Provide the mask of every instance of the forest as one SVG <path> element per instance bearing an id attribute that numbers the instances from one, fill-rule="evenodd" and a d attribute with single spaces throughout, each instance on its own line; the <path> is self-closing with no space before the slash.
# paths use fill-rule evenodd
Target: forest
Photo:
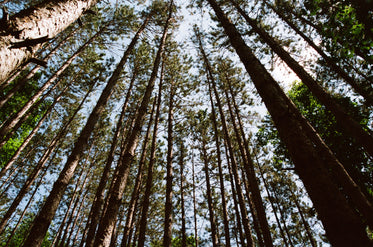
<path id="1" fill-rule="evenodd" d="M 373 245 L 373 2 L 369 0 L 195 0 L 191 1 L 173 0 L 0 0 L 0 246 L 47 247 L 51 246 L 108 247 L 185 247 L 212 246 L 285 247 L 308 246 L 366 247 Z"/>

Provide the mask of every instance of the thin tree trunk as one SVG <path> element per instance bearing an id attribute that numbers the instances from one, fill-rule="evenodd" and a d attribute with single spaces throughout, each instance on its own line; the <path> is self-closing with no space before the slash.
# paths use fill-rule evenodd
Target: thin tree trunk
<path id="1" fill-rule="evenodd" d="M 3 167 L 0 172 L 0 180 L 12 166 L 26 146 L 29 144 L 33 137 L 38 131 L 42 125 L 43 123 L 49 115 L 49 114 L 53 109 L 54 107 L 59 101 L 63 95 L 69 87 L 67 86 L 54 100 L 53 102 L 48 108 L 42 117 L 37 124 L 26 138 L 18 148 L 11 158 L 7 162 Z"/>
<path id="2" fill-rule="evenodd" d="M 153 173 L 155 162 L 156 145 L 158 126 L 160 114 L 160 110 L 162 98 L 162 93 L 163 73 L 163 69 L 162 70 L 159 86 L 156 114 L 154 123 L 152 141 L 147 174 L 147 178 L 144 196 L 143 197 L 141 217 L 140 222 L 139 229 L 139 233 L 137 247 L 144 247 L 146 234 L 147 222 L 148 212 L 150 204 L 150 197 L 152 193 L 153 181 Z"/>
<path id="3" fill-rule="evenodd" d="M 224 142 L 225 154 L 227 163 L 229 176 L 231 185 L 232 194 L 235 212 L 236 222 L 236 230 L 237 232 L 238 230 L 241 243 L 242 246 L 244 246 L 245 242 L 244 234 L 243 233 L 241 219 L 240 212 L 237 200 L 237 195 L 235 187 L 236 187 L 234 178 L 232 172 L 232 167 L 230 162 L 230 158 L 228 154 L 227 146 L 225 140 Z"/>
<path id="4" fill-rule="evenodd" d="M 290 154 L 294 162 L 296 171 L 302 180 L 317 210 L 326 230 L 330 242 L 336 246 L 356 245 L 365 246 L 372 245 L 365 232 L 366 226 L 351 208 L 346 199 L 331 180 L 325 167 L 333 167 L 337 177 L 344 176 L 344 171 L 343 167 L 321 140 L 312 127 L 301 115 L 295 106 L 286 96 L 275 80 L 271 76 L 245 43 L 241 36 L 232 23 L 228 19 L 215 0 L 207 0 L 215 12 L 233 46 L 251 77 L 259 93 L 273 118 L 282 140 L 286 143 Z M 368 218 L 372 211 L 366 199 L 356 187 L 350 186 L 349 189 L 358 191 L 349 195 L 359 197 L 352 199 L 361 206 L 361 213 Z M 348 187 L 351 181 L 343 180 Z"/>
<path id="5" fill-rule="evenodd" d="M 67 28 L 72 23 L 76 21 L 84 12 L 96 4 L 97 0 L 46 0 L 41 3 L 20 12 L 12 16 L 0 29 L 5 35 L 0 36 L 0 61 L 2 61 L 0 65 L 0 83 L 10 76 L 13 71 L 22 64 L 34 56 L 35 52 L 40 48 L 41 44 L 48 40 Z"/>
<path id="6" fill-rule="evenodd" d="M 217 161 L 219 173 L 219 181 L 221 196 L 222 203 L 223 219 L 224 226 L 225 240 L 225 246 L 227 247 L 231 247 L 230 238 L 229 225 L 227 211 L 226 201 L 225 194 L 225 190 L 223 173 L 221 155 L 220 145 L 219 138 L 219 134 L 217 124 L 217 119 L 216 115 L 215 108 L 212 101 L 211 102 L 212 116 L 214 132 L 215 145 L 216 147 Z"/>
<path id="7" fill-rule="evenodd" d="M 285 246 L 289 246 L 289 245 L 285 236 L 285 234 L 280 221 L 277 214 L 277 210 L 276 206 L 275 206 L 269 190 L 269 187 L 264 176 L 263 172 L 258 160 L 256 159 L 257 165 L 259 168 L 259 172 L 261 177 L 263 181 L 264 187 L 268 196 L 268 199 L 270 203 L 276 220 L 277 226 L 279 228 L 280 234 L 284 242 Z M 292 247 L 292 242 L 291 245 Z M 291 243 L 291 240 L 290 241 Z"/>
<path id="8" fill-rule="evenodd" d="M 230 156 L 232 167 L 234 178 L 236 182 L 239 201 L 245 233 L 247 241 L 247 246 L 254 246 L 251 229 L 246 208 L 240 181 L 239 177 L 238 172 L 237 164 L 235 159 L 233 150 L 226 123 L 226 121 L 220 100 L 220 99 L 214 90 L 217 104 L 219 111 L 223 129 L 224 137 L 227 144 Z M 202 46 L 202 42 L 199 37 L 200 52 L 201 51 L 206 69 L 208 73 L 207 74 L 208 85 L 209 89 L 210 101 L 213 102 L 212 93 L 213 87 L 210 85 L 215 83 L 212 82 L 214 80 L 212 76 L 211 66 L 210 66 Z"/>
<path id="9" fill-rule="evenodd" d="M 135 121 L 134 126 L 126 141 L 126 146 L 117 167 L 117 171 L 118 177 L 114 180 L 113 189 L 114 192 L 109 195 L 108 201 L 109 203 L 106 211 L 101 220 L 95 240 L 95 246 L 109 246 L 113 226 L 114 226 L 122 196 L 126 185 L 129 169 L 134 156 L 135 149 L 136 149 L 139 137 L 143 124 L 154 86 L 165 44 L 169 22 L 171 17 L 171 9 L 170 14 L 166 22 L 159 47 L 154 63 L 153 69 L 141 103 Z"/>
<path id="10" fill-rule="evenodd" d="M 194 155 L 193 153 L 192 156 L 192 171 L 193 189 L 193 207 L 194 225 L 194 230 L 195 246 L 198 247 L 199 243 L 198 239 L 197 218 L 197 208 L 196 203 L 197 205 L 196 198 L 196 189 L 195 172 Z"/>
<path id="11" fill-rule="evenodd" d="M 362 88 L 361 87 L 349 74 L 336 64 L 334 60 L 330 57 L 307 36 L 292 22 L 283 14 L 275 8 L 265 0 L 262 1 L 268 6 L 285 22 L 300 36 L 316 51 L 319 53 L 319 54 L 333 71 L 342 78 L 358 93 L 364 97 L 369 105 L 373 104 L 373 99 L 372 92 L 368 92 Z"/>
<path id="12" fill-rule="evenodd" d="M 166 194 L 165 211 L 164 228 L 163 247 L 170 247 L 172 238 L 172 214 L 173 210 L 172 199 L 173 168 L 172 166 L 173 158 L 173 119 L 174 97 L 174 83 L 175 82 L 171 81 L 169 96 L 168 115 L 168 128 L 167 145 L 166 178 Z"/>
<path id="13" fill-rule="evenodd" d="M 184 165 L 185 167 L 184 160 L 184 144 L 182 139 L 178 142 L 180 142 L 180 148 L 179 146 L 180 154 L 179 158 L 180 176 L 180 186 L 181 214 L 181 234 L 182 236 L 181 247 L 187 247 L 187 243 L 186 226 L 186 216 L 185 212 L 184 189 Z"/>
<path id="14" fill-rule="evenodd" d="M 203 171 L 204 169 L 206 186 L 207 201 L 209 213 L 209 217 L 211 232 L 212 241 L 212 245 L 213 247 L 217 247 L 218 245 L 217 229 L 216 228 L 215 216 L 213 206 L 212 196 L 210 179 L 208 163 L 209 163 L 209 159 L 207 155 L 206 144 L 206 140 L 204 140 L 205 136 L 201 136 L 202 140 L 201 143 L 201 147 L 204 166 Z"/>
<path id="15" fill-rule="evenodd" d="M 10 134 L 14 128 L 21 119 L 22 117 L 27 116 L 26 112 L 27 113 L 33 105 L 39 98 L 66 69 L 67 69 L 77 56 L 79 56 L 89 44 L 91 44 L 93 40 L 99 36 L 107 28 L 102 28 L 83 45 L 67 60 L 64 63 L 44 84 L 28 101 L 19 111 L 12 116 L 5 122 L 1 125 L 0 132 L 0 137 L 1 143 L 0 147 L 5 144 L 3 138 L 10 135 Z"/>
<path id="16" fill-rule="evenodd" d="M 40 246 L 41 243 L 53 218 L 65 190 L 74 172 L 82 154 L 88 143 L 88 140 L 100 116 L 104 110 L 106 103 L 111 95 L 114 87 L 117 83 L 126 61 L 130 53 L 138 40 L 140 34 L 146 26 L 143 25 L 132 40 L 109 80 L 102 93 L 95 107 L 91 113 L 70 155 L 58 179 L 54 184 L 53 188 L 44 205 L 35 219 L 31 232 L 24 245 L 26 247 Z"/>
<path id="17" fill-rule="evenodd" d="M 106 161 L 105 166 L 102 172 L 101 178 L 95 194 L 95 198 L 92 205 L 90 215 L 92 216 L 87 223 L 88 227 L 87 238 L 86 236 L 85 243 L 86 241 L 85 247 L 93 247 L 94 238 L 101 213 L 100 212 L 104 202 L 105 190 L 106 185 L 109 178 L 112 163 L 114 159 L 115 151 L 117 148 L 119 138 L 122 132 L 121 130 L 123 122 L 132 90 L 137 74 L 138 73 L 134 71 L 129 85 L 127 91 L 125 98 L 125 102 L 123 104 L 120 116 L 117 123 L 115 132 L 107 160 Z"/>
<path id="18" fill-rule="evenodd" d="M 146 161 L 146 156 L 148 145 L 148 141 L 152 124 L 153 118 L 154 113 L 156 105 L 156 100 L 155 100 L 150 114 L 150 118 L 148 124 L 147 130 L 144 138 L 142 150 L 139 162 L 138 169 L 138 173 L 136 177 L 135 183 L 127 211 L 126 218 L 126 222 L 124 227 L 123 232 L 121 247 L 127 247 L 128 245 L 128 241 L 130 234 L 131 227 L 134 220 L 136 206 L 138 202 L 142 182 L 143 168 Z"/>
<path id="19" fill-rule="evenodd" d="M 239 131 L 235 119 L 237 117 L 239 123 L 241 123 L 239 112 L 235 115 L 232 108 L 232 104 L 226 88 L 224 90 L 231 119 L 238 145 L 242 156 L 244 169 L 249 183 L 249 188 L 252 193 L 254 210 L 258 219 L 260 227 L 260 231 L 256 233 L 258 234 L 262 233 L 265 246 L 269 247 L 273 247 L 273 242 L 270 231 L 260 191 L 258 183 L 255 176 L 254 164 L 250 154 L 248 145 L 242 125 Z M 225 73 L 227 85 L 231 86 L 231 82 Z M 234 97 L 232 97 L 233 104 L 236 106 L 236 112 L 238 109 Z"/>

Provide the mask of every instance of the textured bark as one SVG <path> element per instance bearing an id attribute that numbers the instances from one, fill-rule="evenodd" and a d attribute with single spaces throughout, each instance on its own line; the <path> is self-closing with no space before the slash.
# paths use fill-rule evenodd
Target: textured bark
<path id="1" fill-rule="evenodd" d="M 28 80 L 30 80 L 37 72 L 40 68 L 42 66 L 38 65 L 34 65 L 36 66 L 29 71 L 26 75 L 19 80 L 17 82 L 13 87 L 13 88 L 8 91 L 4 96 L 0 98 L 0 110 L 4 105 L 14 94 L 25 86 Z M 67 36 L 52 49 L 42 60 L 46 61 L 47 60 L 55 54 L 57 50 L 67 42 L 79 29 L 80 28 L 76 28 L 76 29 L 69 33 L 69 35 Z M 0 91 L 2 91 L 2 88 L 0 88 Z"/>
<path id="2" fill-rule="evenodd" d="M 41 3 L 20 12 L 11 17 L 7 24 L 0 28 L 0 32 L 3 32 L 5 35 L 0 36 L 0 61 L 2 61 L 0 65 L 0 82 L 2 82 L 19 66 L 31 58 L 40 47 L 40 44 L 17 48 L 10 48 L 11 45 L 18 42 L 27 41 L 43 37 L 53 38 L 59 33 L 67 28 L 72 23 L 76 21 L 84 12 L 96 4 L 97 0 L 46 0 Z"/>
<path id="3" fill-rule="evenodd" d="M 174 83 L 175 82 L 171 81 L 169 98 L 168 113 L 168 119 L 167 142 L 167 150 L 166 173 L 166 194 L 165 209 L 164 228 L 163 247 L 170 247 L 172 238 L 172 214 L 173 210 L 172 199 L 173 168 L 172 166 L 173 156 L 173 119 L 174 97 Z"/>
<path id="4" fill-rule="evenodd" d="M 193 190 L 193 212 L 194 224 L 194 228 L 195 246 L 198 247 L 199 245 L 198 237 L 197 220 L 197 212 L 196 203 L 197 205 L 196 198 L 196 189 L 195 172 L 194 155 L 193 153 L 192 160 L 192 172 Z"/>
<path id="5" fill-rule="evenodd" d="M 135 121 L 134 126 L 126 141 L 126 147 L 123 152 L 117 168 L 117 172 L 118 176 L 114 180 L 113 189 L 114 193 L 111 194 L 108 199 L 108 206 L 106 211 L 101 220 L 95 240 L 94 246 L 108 246 L 110 243 L 111 234 L 115 223 L 119 207 L 126 184 L 130 166 L 134 156 L 135 149 L 136 149 L 139 137 L 143 124 L 154 86 L 165 44 L 170 17 L 169 17 L 166 22 L 157 54 L 154 63 L 152 72 L 141 103 Z"/>
<path id="6" fill-rule="evenodd" d="M 323 87 L 308 74 L 303 67 L 284 50 L 264 29 L 260 28 L 256 21 L 250 18 L 242 9 L 237 6 L 238 10 L 244 17 L 246 21 L 252 28 L 272 49 L 276 53 L 298 76 L 320 102 L 326 106 L 326 107 L 336 118 L 337 123 L 342 126 L 346 134 L 354 138 L 365 149 L 368 154 L 373 157 L 373 137 L 371 131 L 364 130 L 362 126 L 351 117 L 348 114 L 335 100 L 330 94 L 325 91 Z"/>
<path id="7" fill-rule="evenodd" d="M 267 107 L 279 132 L 281 138 L 286 144 L 295 166 L 296 171 L 302 180 L 325 228 L 328 237 L 331 243 L 336 246 L 356 245 L 365 246 L 370 246 L 371 242 L 368 238 L 365 231 L 366 226 L 351 208 L 346 199 L 338 189 L 329 176 L 326 167 L 332 167 L 338 176 L 342 175 L 337 173 L 343 173 L 343 168 L 339 162 L 325 145 L 309 123 L 304 119 L 291 101 L 286 96 L 275 80 L 271 76 L 245 43 L 241 36 L 232 23 L 228 19 L 215 0 L 207 0 L 214 10 L 228 37 L 233 47 L 236 51 L 250 76 L 257 90 Z M 361 213 L 368 215 L 372 212 L 365 208 Z M 360 203 L 356 199 L 353 203 Z M 359 196 L 358 193 L 353 196 Z"/>

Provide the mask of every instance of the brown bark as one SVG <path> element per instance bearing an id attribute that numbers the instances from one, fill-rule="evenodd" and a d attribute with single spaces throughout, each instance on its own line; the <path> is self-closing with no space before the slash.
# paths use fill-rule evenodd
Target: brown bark
<path id="1" fill-rule="evenodd" d="M 195 246 L 197 247 L 199 246 L 198 235 L 198 231 L 197 226 L 198 228 L 197 221 L 197 208 L 196 203 L 197 205 L 196 198 L 196 189 L 195 172 L 194 155 L 193 153 L 192 155 L 192 172 L 193 190 L 193 210 L 194 226 L 194 230 Z"/>
<path id="2" fill-rule="evenodd" d="M 302 180 L 324 225 L 328 237 L 331 243 L 336 246 L 356 245 L 365 246 L 370 246 L 371 242 L 364 231 L 366 226 L 351 208 L 346 199 L 331 180 L 325 167 L 333 167 L 337 173 L 342 173 L 343 169 L 338 161 L 321 141 L 319 137 L 310 125 L 301 115 L 294 105 L 286 96 L 277 83 L 254 55 L 232 23 L 228 19 L 215 0 L 208 0 L 228 36 L 233 47 L 236 51 L 245 67 L 272 117 L 279 132 L 281 138 L 286 144 L 295 165 L 296 171 Z M 369 215 L 372 211 L 363 208 L 362 214 Z M 353 195 L 360 197 L 359 193 Z"/>
<path id="3" fill-rule="evenodd" d="M 167 247 L 171 247 L 172 233 L 172 214 L 173 210 L 172 199 L 173 168 L 172 166 L 173 158 L 173 119 L 174 97 L 174 83 L 175 82 L 171 81 L 169 97 L 168 114 L 167 146 L 166 177 L 166 193 L 165 210 L 164 227 L 163 246 Z"/>
<path id="4" fill-rule="evenodd" d="M 33 44 L 28 42 L 42 37 L 52 38 L 65 29 L 72 23 L 76 21 L 84 12 L 85 10 L 89 9 L 96 4 L 96 0 L 46 0 L 41 3 L 20 12 L 11 17 L 5 26 L 0 27 L 0 31 L 4 33 L 0 38 L 0 61 L 2 61 L 0 65 L 0 82 L 3 82 L 15 69 L 33 56 L 40 47 L 40 44 Z M 20 42 L 25 42 L 30 44 L 25 44 L 26 47 L 12 48 L 9 47 Z"/>
<path id="5" fill-rule="evenodd" d="M 222 202 L 223 220 L 224 225 L 225 241 L 225 245 L 226 247 L 230 247 L 231 246 L 230 239 L 229 224 L 228 219 L 226 202 L 225 193 L 225 189 L 223 173 L 221 155 L 220 145 L 219 138 L 219 131 L 218 133 L 216 114 L 213 102 L 211 102 L 212 116 L 214 132 L 215 145 L 216 147 L 217 161 L 219 173 L 219 181 L 221 198 Z"/>
<path id="6" fill-rule="evenodd" d="M 180 176 L 180 189 L 181 217 L 181 234 L 182 236 L 181 247 L 187 247 L 187 243 L 186 226 L 186 220 L 184 194 L 184 165 L 185 167 L 184 160 L 184 144 L 182 138 L 180 141 L 180 148 L 179 146 L 180 154 L 179 158 Z"/>
<path id="7" fill-rule="evenodd" d="M 118 144 L 118 140 L 122 132 L 121 130 L 128 104 L 131 94 L 134 83 L 137 75 L 137 71 L 134 71 L 129 85 L 127 91 L 125 98 L 125 102 L 123 104 L 120 116 L 117 123 L 115 132 L 108 156 L 101 176 L 99 184 L 96 190 L 95 197 L 91 209 L 90 214 L 91 216 L 87 224 L 88 225 L 87 236 L 85 239 L 85 246 L 89 247 L 93 246 L 94 238 L 101 213 L 100 212 L 104 202 L 105 190 L 106 185 L 109 178 L 111 168 L 114 157 Z"/>
<path id="8" fill-rule="evenodd" d="M 135 150 L 137 146 L 139 135 L 141 131 L 153 89 L 164 48 L 169 23 L 171 16 L 169 16 L 166 22 L 159 47 L 156 56 L 152 72 L 141 103 L 135 121 L 134 126 L 126 141 L 126 147 L 121 155 L 121 159 L 116 170 L 118 175 L 116 179 L 114 179 L 113 190 L 115 192 L 110 195 L 108 199 L 109 204 L 105 213 L 101 220 L 95 240 L 95 246 L 108 246 L 110 243 L 110 239 L 112 231 L 116 218 L 123 193 L 125 188 L 130 166 L 133 159 Z"/>
<path id="9" fill-rule="evenodd" d="M 232 104 L 230 98 L 228 94 L 227 89 L 225 89 L 225 94 L 230 115 L 232 121 L 231 122 L 233 126 L 238 145 L 240 150 L 243 162 L 244 170 L 248 180 L 249 184 L 250 191 L 252 192 L 252 198 L 254 210 L 256 213 L 260 227 L 260 231 L 256 234 L 262 234 L 265 246 L 269 247 L 273 246 L 273 242 L 270 231 L 260 191 L 258 183 L 255 176 L 254 164 L 250 155 L 247 141 L 241 124 L 241 128 L 237 127 L 236 120 L 235 122 L 236 116 L 240 123 L 241 123 L 239 112 L 235 115 L 232 108 Z M 225 74 L 227 84 L 231 85 L 229 78 Z M 236 106 L 234 97 L 232 97 L 233 104 Z M 235 110 L 238 110 L 237 106 Z"/>

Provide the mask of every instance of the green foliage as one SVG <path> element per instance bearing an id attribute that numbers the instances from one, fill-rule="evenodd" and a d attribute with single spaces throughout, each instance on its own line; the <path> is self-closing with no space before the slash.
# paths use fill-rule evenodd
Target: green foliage
<path id="1" fill-rule="evenodd" d="M 0 168 L 4 166 L 4 165 L 12 156 L 37 123 L 49 103 L 44 101 L 37 110 L 33 114 L 15 133 L 11 139 L 5 144 L 1 150 L 0 155 Z M 2 108 L 0 112 L 0 124 L 7 120 L 7 118 L 18 111 L 29 99 L 36 91 L 38 89 L 37 80 L 40 78 L 41 74 L 39 73 L 34 76 L 33 80 L 29 80 L 22 90 L 17 91 L 15 94 Z"/>
<path id="2" fill-rule="evenodd" d="M 33 220 L 35 216 L 33 213 L 29 213 L 31 214 L 26 215 L 26 217 L 22 222 L 16 231 L 9 244 L 7 244 L 7 240 L 13 230 L 10 228 L 5 229 L 5 234 L 2 235 L 7 237 L 1 241 L 0 246 L 1 247 L 6 246 L 11 247 L 15 247 L 22 246 L 22 244 L 25 238 L 29 233 L 30 228 Z M 49 240 L 50 234 L 48 231 L 41 246 L 42 247 L 46 247 L 51 246 L 51 241 Z"/>

